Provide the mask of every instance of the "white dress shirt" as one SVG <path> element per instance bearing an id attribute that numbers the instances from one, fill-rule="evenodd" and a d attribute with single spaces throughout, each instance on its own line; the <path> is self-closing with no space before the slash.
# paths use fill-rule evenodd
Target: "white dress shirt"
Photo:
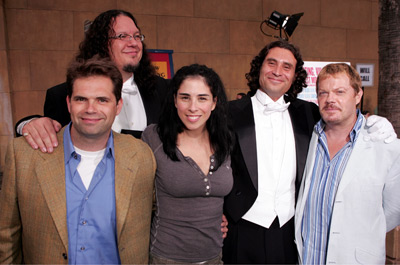
<path id="1" fill-rule="evenodd" d="M 268 229 L 277 216 L 279 221 L 281 227 L 294 216 L 295 208 L 295 188 L 296 166 L 296 154 L 294 136 L 291 120 L 287 108 L 290 103 L 284 103 L 283 96 L 275 102 L 265 93 L 259 89 L 251 99 L 252 103 L 255 125 L 257 154 L 258 176 L 258 196 L 255 202 L 249 210 L 243 217 L 243 219 L 257 224 Z"/>
<path id="2" fill-rule="evenodd" d="M 121 111 L 119 115 L 117 115 L 112 126 L 112 130 L 119 132 L 123 129 L 142 131 L 147 127 L 147 119 L 142 99 L 137 86 L 134 80 L 134 76 L 133 76 L 123 83 L 122 92 L 123 106 Z"/>

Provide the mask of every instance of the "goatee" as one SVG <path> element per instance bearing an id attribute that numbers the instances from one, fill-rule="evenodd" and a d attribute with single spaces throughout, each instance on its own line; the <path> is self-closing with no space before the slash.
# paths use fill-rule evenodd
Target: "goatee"
<path id="1" fill-rule="evenodd" d="M 129 65 L 124 65 L 123 67 L 123 71 L 129 73 L 134 73 L 138 66 L 139 65 L 127 64 Z"/>

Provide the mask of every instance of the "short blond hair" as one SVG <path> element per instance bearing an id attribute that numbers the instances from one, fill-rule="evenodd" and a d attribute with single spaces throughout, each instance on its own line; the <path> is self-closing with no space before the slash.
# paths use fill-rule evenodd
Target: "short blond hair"
<path id="1" fill-rule="evenodd" d="M 361 78 L 359 74 L 355 68 L 345 63 L 332 63 L 334 64 L 329 64 L 324 67 L 319 74 L 317 78 L 316 86 L 317 92 L 319 88 L 319 82 L 326 79 L 331 76 L 334 76 L 341 73 L 345 73 L 348 77 L 350 81 L 350 84 L 353 88 L 356 94 L 360 91 L 361 87 Z"/>

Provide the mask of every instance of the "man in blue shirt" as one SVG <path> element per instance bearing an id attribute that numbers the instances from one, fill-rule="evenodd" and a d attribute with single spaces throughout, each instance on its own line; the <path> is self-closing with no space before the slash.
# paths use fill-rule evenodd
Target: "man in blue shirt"
<path id="1" fill-rule="evenodd" d="M 70 65 L 67 74 L 67 103 L 72 121 L 57 134 L 58 140 L 61 144 L 52 155 L 31 149 L 24 139 L 15 139 L 11 142 L 7 153 L 5 174 L 0 195 L 0 263 L 69 264 L 94 264 L 147 263 L 154 175 L 156 164 L 150 148 L 143 142 L 132 137 L 111 132 L 111 127 L 122 106 L 121 92 L 122 86 L 122 77 L 117 67 L 108 59 L 95 57 L 86 61 L 78 61 Z"/>
<path id="2" fill-rule="evenodd" d="M 390 143 L 366 141 L 365 119 L 356 106 L 361 100 L 363 94 L 360 76 L 354 68 L 344 63 L 328 65 L 322 69 L 317 80 L 317 96 L 322 119 L 315 125 L 308 154 L 302 185 L 300 189 L 295 218 L 296 222 L 296 241 L 301 264 L 385 264 L 385 237 L 387 232 L 400 224 L 400 140 L 397 139 Z"/>

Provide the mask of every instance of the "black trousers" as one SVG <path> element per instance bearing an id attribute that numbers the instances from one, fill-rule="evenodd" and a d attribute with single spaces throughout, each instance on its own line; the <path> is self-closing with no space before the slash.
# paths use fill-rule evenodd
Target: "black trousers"
<path id="1" fill-rule="evenodd" d="M 298 258 L 296 246 L 294 241 L 295 237 L 294 230 L 294 217 L 283 226 L 281 228 L 277 217 L 268 229 L 248 221 L 241 219 L 236 224 L 229 220 L 228 230 L 228 234 L 224 241 L 223 252 L 223 260 L 225 264 L 298 264 Z"/>

